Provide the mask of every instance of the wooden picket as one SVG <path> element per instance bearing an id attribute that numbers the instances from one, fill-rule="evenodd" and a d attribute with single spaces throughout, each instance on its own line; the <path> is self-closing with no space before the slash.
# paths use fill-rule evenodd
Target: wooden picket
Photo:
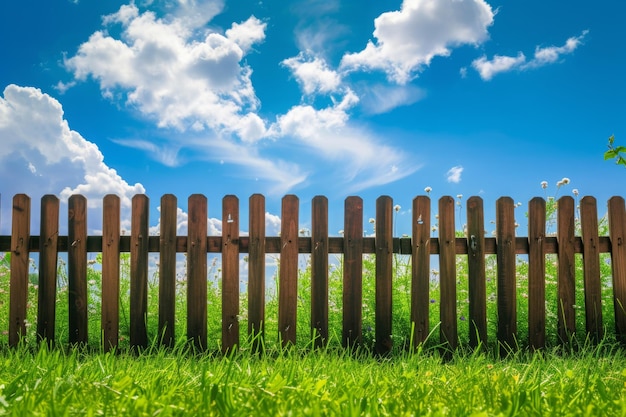
<path id="1" fill-rule="evenodd" d="M 30 253 L 39 252 L 36 335 L 51 344 L 55 341 L 57 297 L 57 264 L 59 253 L 68 253 L 68 342 L 72 345 L 88 344 L 88 253 L 102 253 L 101 313 L 102 345 L 106 350 L 118 347 L 120 332 L 120 283 L 120 254 L 130 254 L 130 346 L 140 349 L 148 346 L 148 293 L 149 253 L 158 253 L 159 342 L 170 347 L 176 341 L 177 254 L 186 253 L 187 338 L 198 351 L 207 349 L 207 253 L 221 253 L 221 348 L 226 353 L 240 345 L 240 316 L 247 309 L 248 332 L 255 352 L 261 351 L 265 334 L 266 254 L 280 254 L 278 277 L 278 338 L 284 347 L 296 344 L 297 332 L 299 255 L 310 254 L 311 280 L 310 336 L 315 347 L 324 347 L 329 341 L 329 255 L 340 254 L 342 266 L 342 344 L 346 347 L 361 346 L 363 337 L 363 259 L 365 254 L 375 254 L 375 353 L 386 356 L 393 350 L 394 254 L 407 255 L 411 260 L 410 319 L 413 327 L 412 342 L 414 347 L 425 342 L 430 333 L 429 310 L 430 301 L 439 301 L 439 342 L 446 354 L 459 347 L 458 320 L 469 320 L 469 345 L 474 348 L 487 344 L 486 256 L 497 255 L 497 341 L 504 355 L 519 345 L 516 258 L 519 254 L 528 254 L 528 345 L 535 350 L 546 346 L 546 254 L 557 255 L 557 305 L 553 307 L 558 315 L 557 336 L 561 343 L 569 343 L 576 330 L 576 255 L 582 254 L 585 331 L 596 342 L 604 336 L 600 255 L 610 253 L 616 338 L 626 344 L 626 211 L 623 197 L 612 197 L 608 203 L 609 236 L 599 236 L 597 204 L 593 196 L 580 199 L 580 236 L 576 236 L 575 201 L 570 196 L 561 197 L 557 202 L 556 236 L 546 234 L 546 200 L 533 197 L 528 206 L 528 237 L 516 237 L 513 199 L 504 196 L 496 201 L 496 238 L 485 237 L 483 200 L 475 196 L 467 200 L 466 236 L 458 237 L 455 226 L 455 199 L 446 196 L 439 199 L 437 227 L 431 229 L 431 199 L 420 195 L 412 201 L 412 237 L 393 237 L 394 210 L 392 197 L 382 196 L 376 200 L 375 237 L 364 236 L 362 198 L 352 196 L 345 200 L 343 237 L 329 236 L 328 199 L 322 195 L 312 199 L 310 236 L 299 231 L 299 199 L 291 194 L 282 199 L 280 236 L 265 236 L 265 197 L 257 193 L 249 198 L 249 235 L 240 234 L 239 198 L 230 194 L 222 200 L 222 236 L 208 236 L 208 200 L 198 193 L 188 198 L 188 236 L 177 236 L 177 198 L 166 194 L 160 199 L 160 235 L 149 236 L 149 198 L 139 194 L 132 199 L 130 236 L 120 234 L 120 197 L 105 195 L 102 206 L 102 236 L 87 236 L 87 198 L 77 194 L 68 199 L 67 235 L 59 234 L 59 198 L 48 194 L 41 199 L 40 235 L 30 236 L 31 199 L 22 193 L 13 197 L 11 236 L 0 236 L 0 252 L 11 252 L 8 344 L 15 347 L 26 333 Z M 457 316 L 458 284 L 457 257 L 467 255 L 468 317 Z M 247 255 L 247 307 L 240 306 L 240 257 Z M 431 300 L 431 255 L 438 255 L 438 279 L 440 300 Z"/>

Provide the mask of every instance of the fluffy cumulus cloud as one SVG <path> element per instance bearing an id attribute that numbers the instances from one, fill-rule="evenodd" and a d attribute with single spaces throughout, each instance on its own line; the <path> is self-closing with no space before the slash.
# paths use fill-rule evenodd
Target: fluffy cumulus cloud
<path id="1" fill-rule="evenodd" d="M 196 7 L 196 15 L 189 11 L 164 19 L 149 11 L 141 13 L 134 3 L 120 7 L 118 12 L 104 17 L 106 27 L 120 25 L 122 29 L 120 38 L 113 37 L 107 30 L 96 31 L 79 49 L 76 54 L 65 61 L 66 68 L 80 81 L 90 77 L 98 81 L 103 94 L 108 97 L 120 90 L 126 93 L 128 105 L 133 106 L 146 116 L 157 120 L 157 126 L 174 128 L 181 131 L 209 129 L 216 132 L 234 134 L 246 141 L 256 141 L 265 134 L 265 123 L 255 112 L 258 102 L 250 79 L 252 70 L 242 61 L 253 45 L 264 41 L 266 24 L 253 16 L 241 23 L 235 23 L 223 34 L 215 32 L 201 33 L 196 26 L 213 17 L 215 10 Z"/>
<path id="2" fill-rule="evenodd" d="M 300 85 L 304 93 L 308 95 L 319 93 L 323 94 L 337 91 L 341 84 L 341 77 L 336 71 L 332 70 L 322 58 L 308 56 L 301 52 L 299 55 L 282 61 L 283 65 L 289 68 Z"/>
<path id="3" fill-rule="evenodd" d="M 562 56 L 574 52 L 582 43 L 588 31 L 586 29 L 578 36 L 568 38 L 563 46 L 536 47 L 534 54 L 532 59 L 528 60 L 524 54 L 520 51 L 516 57 L 496 55 L 490 60 L 485 56 L 480 57 L 472 62 L 472 66 L 479 74 L 483 80 L 489 80 L 499 73 L 515 70 L 526 70 L 536 68 L 557 62 Z"/>
<path id="4" fill-rule="evenodd" d="M 405 84 L 416 76 L 423 67 L 428 65 L 435 56 L 448 56 L 451 52 L 451 47 L 467 44 L 478 44 L 487 39 L 489 26 L 493 23 L 494 14 L 490 6 L 483 0 L 404 0 L 400 10 L 384 13 L 375 19 L 374 41 L 370 41 L 362 51 L 344 55 L 340 64 L 344 70 L 351 71 L 362 69 L 367 70 L 383 70 L 390 80 L 400 84 Z"/>
<path id="5" fill-rule="evenodd" d="M 57 100 L 35 88 L 10 85 L 4 89 L 3 95 L 0 99 L 0 136 L 2 143 L 0 150 L 0 178 L 11 179 L 0 184 L 0 191 L 6 196 L 11 196 L 17 193 L 28 193 L 35 199 L 46 193 L 60 195 L 64 200 L 73 194 L 82 194 L 86 196 L 91 207 L 99 204 L 103 196 L 110 193 L 119 195 L 124 208 L 130 207 L 132 195 L 146 192 L 141 184 L 130 185 L 113 169 L 106 165 L 102 154 L 96 145 L 82 137 L 78 132 L 71 130 L 68 123 L 64 118 L 62 106 Z"/>

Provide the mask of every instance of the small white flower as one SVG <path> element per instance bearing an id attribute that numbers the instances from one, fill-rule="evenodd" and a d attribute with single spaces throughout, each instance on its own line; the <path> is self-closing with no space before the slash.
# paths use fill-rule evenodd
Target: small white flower
<path id="1" fill-rule="evenodd" d="M 400 211 L 401 207 L 400 205 L 395 205 L 394 208 L 395 211 L 398 212 Z"/>
<path id="2" fill-rule="evenodd" d="M 374 224 L 375 223 L 375 219 L 374 218 L 370 218 L 369 221 L 369 223 Z"/>
<path id="3" fill-rule="evenodd" d="M 458 199 L 462 199 L 463 195 L 462 194 L 458 194 L 457 197 Z"/>
<path id="4" fill-rule="evenodd" d="M 542 181 L 541 184 L 542 189 L 546 189 L 548 186 L 548 182 L 546 181 Z"/>
<path id="5" fill-rule="evenodd" d="M 575 196 L 578 196 L 579 194 L 579 190 L 577 189 L 573 189 L 572 192 Z"/>
<path id="6" fill-rule="evenodd" d="M 433 190 L 432 189 L 430 186 L 426 186 L 428 187 L 425 187 L 424 191 L 427 193 L 429 193 Z"/>
<path id="7" fill-rule="evenodd" d="M 565 185 L 569 184 L 570 183 L 570 179 L 566 177 L 562 178 L 561 182 Z"/>

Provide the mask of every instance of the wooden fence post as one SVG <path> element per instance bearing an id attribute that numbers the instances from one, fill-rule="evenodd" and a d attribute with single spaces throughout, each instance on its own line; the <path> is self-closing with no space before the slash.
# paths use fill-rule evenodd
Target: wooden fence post
<path id="1" fill-rule="evenodd" d="M 362 294 L 363 244 L 363 202 L 360 197 L 352 196 L 345 199 L 344 222 L 343 271 L 343 292 L 342 296 L 343 308 L 343 320 L 342 343 L 344 347 L 350 348 L 360 346 L 362 339 Z"/>
<path id="2" fill-rule="evenodd" d="M 545 200 L 539 197 L 535 197 L 529 202 L 528 245 L 529 243 L 528 266 L 528 319 L 529 343 L 532 349 L 540 349 L 545 347 L 546 328 L 545 285 L 545 248 L 546 226 L 546 204 Z"/>
<path id="3" fill-rule="evenodd" d="M 207 258 L 208 206 L 207 198 L 200 194 L 192 194 L 188 200 L 188 228 L 187 251 L 187 337 L 195 349 L 202 350 L 207 349 Z"/>
<path id="4" fill-rule="evenodd" d="M 486 345 L 487 341 L 486 273 L 485 272 L 485 258 L 484 245 L 485 237 L 483 201 L 480 197 L 470 197 L 467 201 L 467 232 L 468 242 L 469 314 L 470 326 L 469 343 L 472 348 L 476 348 L 480 345 Z"/>
<path id="5" fill-rule="evenodd" d="M 497 270 L 497 291 L 498 325 L 497 337 L 500 344 L 500 355 L 506 356 L 511 350 L 516 348 L 517 320 L 516 271 L 514 202 L 510 197 L 502 197 L 497 200 L 496 213 Z"/>
<path id="6" fill-rule="evenodd" d="M 118 346 L 119 334 L 120 275 L 120 199 L 117 195 L 109 194 L 104 197 L 103 202 L 102 270 L 102 291 L 101 318 L 102 342 L 103 348 L 106 352 Z"/>
<path id="7" fill-rule="evenodd" d="M 20 341 L 26 334 L 27 299 L 28 295 L 29 269 L 29 251 L 31 202 L 30 197 L 24 194 L 16 194 L 13 199 L 12 222 L 10 271 L 10 290 L 9 321 L 9 346 L 14 347 L 18 345 Z"/>
<path id="8" fill-rule="evenodd" d="M 603 338 L 602 299 L 600 272 L 599 245 L 598 228 L 597 205 L 595 197 L 585 196 L 580 202 L 580 206 L 583 246 L 584 280 L 585 307 L 586 321 L 586 330 L 593 340 L 597 342 Z"/>
<path id="9" fill-rule="evenodd" d="M 558 253 L 558 304 L 557 309 L 558 313 L 558 335 L 561 343 L 569 343 L 576 330 L 575 315 L 575 274 L 574 241 L 575 228 L 574 223 L 574 201 L 572 197 L 568 196 L 563 196 L 558 200 L 557 227 Z"/>
<path id="10" fill-rule="evenodd" d="M 228 195 L 223 198 L 222 215 L 222 351 L 226 353 L 239 346 L 239 260 L 239 201 L 237 197 L 232 195 Z"/>
<path id="11" fill-rule="evenodd" d="M 166 346 L 174 346 L 176 334 L 175 325 L 176 285 L 176 251 L 177 229 L 177 197 L 171 194 L 166 194 L 161 197 L 160 216 L 160 225 L 159 250 L 160 254 L 159 265 L 159 342 Z"/>
<path id="12" fill-rule="evenodd" d="M 329 309 L 328 279 L 328 201 L 326 197 L 322 196 L 317 196 L 313 198 L 311 214 L 312 218 L 311 243 L 311 331 L 315 347 L 321 347 L 327 344 L 328 338 L 328 307 Z"/>
<path id="13" fill-rule="evenodd" d="M 299 199 L 294 195 L 288 195 L 282 198 L 281 223 L 281 243 L 279 277 L 279 301 L 278 314 L 279 338 L 283 347 L 296 344 L 297 313 L 298 245 L 298 233 Z"/>
<path id="14" fill-rule="evenodd" d="M 46 341 L 49 346 L 53 346 L 55 339 L 56 296 L 57 288 L 57 271 L 58 249 L 57 245 L 59 233 L 59 199 L 53 195 L 44 195 L 41 200 L 40 237 L 38 310 L 37 321 L 37 336 L 40 341 Z"/>
<path id="15" fill-rule="evenodd" d="M 248 279 L 248 334 L 252 341 L 252 348 L 255 353 L 262 352 L 265 330 L 265 255 L 265 235 L 266 231 L 265 222 L 265 197 L 259 194 L 253 194 L 249 200 L 249 242 L 248 265 L 249 272 Z"/>
<path id="16" fill-rule="evenodd" d="M 385 196 L 380 196 L 376 202 L 375 242 L 376 248 L 376 278 L 375 335 L 376 340 L 375 347 L 376 354 L 385 355 L 391 352 L 393 345 L 392 336 L 393 332 L 392 327 L 392 286 L 393 264 L 393 214 L 392 201 L 391 197 Z"/>
<path id="17" fill-rule="evenodd" d="M 130 343 L 132 347 L 143 348 L 148 346 L 147 325 L 148 256 L 148 245 L 149 231 L 148 227 L 149 205 L 149 198 L 145 195 L 135 195 L 132 200 L 131 238 L 130 257 L 130 261 L 131 265 L 130 270 L 131 274 L 130 281 Z"/>
<path id="18" fill-rule="evenodd" d="M 73 345 L 78 344 L 86 344 L 88 340 L 88 319 L 87 270 L 87 202 L 85 197 L 81 195 L 72 195 L 68 201 L 68 238 L 70 245 L 68 249 L 68 282 L 69 304 L 69 343 Z"/>
<path id="19" fill-rule="evenodd" d="M 429 196 L 419 196 L 413 199 L 412 216 L 412 274 L 411 297 L 411 321 L 413 324 L 413 347 L 417 347 L 425 342 L 429 334 L 429 311 L 430 299 L 429 295 L 430 279 L 430 238 L 431 228 L 430 224 L 431 208 L 431 202 Z"/>
<path id="20" fill-rule="evenodd" d="M 444 355 L 449 355 L 450 351 L 456 349 L 458 344 L 457 315 L 456 274 L 456 252 L 455 221 L 455 202 L 453 198 L 449 196 L 440 197 L 439 204 L 439 244 L 440 252 L 439 256 L 440 268 L 440 338 L 444 351 Z"/>
<path id="21" fill-rule="evenodd" d="M 624 199 L 621 197 L 613 197 L 608 201 L 609 225 L 609 231 L 611 243 L 611 259 L 613 282 L 616 334 L 617 340 L 626 344 L 626 216 Z"/>

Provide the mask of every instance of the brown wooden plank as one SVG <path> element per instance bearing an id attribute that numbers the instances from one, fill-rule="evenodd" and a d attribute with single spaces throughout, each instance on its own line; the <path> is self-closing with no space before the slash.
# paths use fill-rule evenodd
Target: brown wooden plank
<path id="1" fill-rule="evenodd" d="M 18 194 L 13 197 L 12 222 L 10 273 L 9 329 L 9 346 L 14 347 L 18 345 L 20 341 L 26 334 L 26 326 L 29 270 L 29 253 L 28 246 L 30 231 L 31 198 L 24 194 Z"/>
<path id="2" fill-rule="evenodd" d="M 598 216 L 596 199 L 587 195 L 581 199 L 580 203 L 581 221 L 583 244 L 584 284 L 586 323 L 586 330 L 593 340 L 598 341 L 602 339 L 603 335 L 602 302 L 602 293 L 600 275 L 600 266 L 598 236 Z"/>
<path id="3" fill-rule="evenodd" d="M 533 349 L 540 349 L 545 347 L 546 331 L 545 283 L 545 251 L 546 219 L 546 203 L 544 198 L 536 197 L 529 201 L 528 239 L 529 243 L 528 266 L 528 312 L 529 344 Z"/>
<path id="4" fill-rule="evenodd" d="M 401 237 L 403 238 L 394 238 L 394 253 L 411 255 L 411 238 Z M 342 237 L 329 237 L 329 254 L 343 254 L 343 247 L 344 243 Z M 102 241 L 101 236 L 87 236 L 87 252 L 102 252 Z M 221 253 L 221 236 L 208 236 L 207 241 L 207 252 L 214 253 Z M 280 253 L 280 237 L 265 237 L 266 253 Z M 544 245 L 545 254 L 557 254 L 557 237 L 546 235 Z M 515 254 L 528 254 L 528 237 L 515 237 Z M 467 237 L 458 237 L 455 244 L 456 254 L 461 255 L 468 253 Z M 300 237 L 298 241 L 298 253 L 311 253 L 311 239 L 306 237 Z M 610 236 L 599 236 L 599 253 L 611 253 L 611 248 Z M 363 240 L 363 254 L 375 253 L 375 238 L 366 236 Z M 496 239 L 492 237 L 485 237 L 484 254 L 496 254 Z M 176 253 L 187 253 L 187 236 L 176 236 Z M 160 236 L 149 236 L 148 251 L 155 253 L 160 251 Z M 11 250 L 11 236 L 0 236 L 0 252 L 6 252 Z M 38 253 L 40 236 L 31 236 L 28 244 L 29 252 Z M 58 252 L 67 252 L 69 245 L 67 236 L 58 236 Z M 120 236 L 120 252 L 130 252 L 130 236 Z M 240 241 L 240 253 L 249 253 L 249 238 L 241 236 Z M 431 238 L 430 245 L 430 253 L 434 255 L 439 254 L 439 243 L 437 238 Z M 576 236 L 574 240 L 574 253 L 583 253 L 582 237 Z"/>
<path id="5" fill-rule="evenodd" d="M 457 315 L 456 272 L 455 233 L 455 202 L 453 198 L 449 196 L 440 197 L 439 204 L 439 244 L 440 248 L 439 261 L 440 272 L 439 276 L 440 282 L 440 340 L 447 355 L 450 350 L 456 349 L 458 344 Z"/>
<path id="6" fill-rule="evenodd" d="M 188 236 L 187 259 L 187 337 L 195 349 L 204 350 L 207 346 L 207 258 L 208 206 L 207 198 L 200 194 L 192 194 L 188 200 Z"/>
<path id="7" fill-rule="evenodd" d="M 514 201 L 509 197 L 502 197 L 497 200 L 496 207 L 496 229 L 497 251 L 497 298 L 498 324 L 497 337 L 501 347 L 500 352 L 504 356 L 512 349 L 516 348 L 517 321 L 516 282 L 515 234 Z"/>
<path id="8" fill-rule="evenodd" d="M 177 214 L 178 208 L 176 196 L 169 194 L 161 196 L 160 209 L 160 224 L 159 247 L 160 256 L 159 263 L 159 332 L 160 342 L 166 346 L 173 346 L 175 342 L 175 316 L 176 294 L 176 244 L 177 222 Z"/>
<path id="9" fill-rule="evenodd" d="M 298 246 L 298 231 L 299 201 L 297 197 L 293 195 L 288 195 L 282 198 L 281 223 L 281 243 L 279 277 L 279 309 L 278 314 L 279 338 L 283 347 L 296 343 L 297 303 Z"/>
<path id="10" fill-rule="evenodd" d="M 468 254 L 468 270 L 469 286 L 468 290 L 469 300 L 469 312 L 470 328 L 469 338 L 470 346 L 474 348 L 487 343 L 487 317 L 486 294 L 486 282 L 485 261 L 484 244 L 485 236 L 483 200 L 479 197 L 470 197 L 467 201 L 467 233 L 469 241 Z"/>
<path id="11" fill-rule="evenodd" d="M 344 221 L 343 274 L 342 312 L 343 316 L 342 343 L 344 347 L 355 347 L 360 345 L 362 341 L 362 272 L 363 266 L 362 262 L 363 248 L 363 202 L 360 197 L 352 196 L 345 199 Z"/>
<path id="12" fill-rule="evenodd" d="M 102 287 L 101 320 L 102 340 L 103 350 L 108 351 L 118 346 L 119 334 L 119 314 L 120 292 L 120 254 L 119 250 L 120 232 L 120 198 L 116 195 L 109 194 L 104 197 L 103 202 L 103 223 L 102 268 Z"/>
<path id="13" fill-rule="evenodd" d="M 40 243 L 39 266 L 37 330 L 38 339 L 47 341 L 50 346 L 54 345 L 55 337 L 55 332 L 57 277 L 57 261 L 58 257 L 57 244 L 59 232 L 59 199 L 53 195 L 44 195 L 41 200 L 40 232 L 41 236 Z"/>
<path id="14" fill-rule="evenodd" d="M 626 216 L 624 199 L 618 196 L 614 196 L 608 201 L 609 231 L 611 242 L 611 261 L 613 282 L 616 337 L 621 343 L 626 343 Z"/>
<path id="15" fill-rule="evenodd" d="M 327 344 L 328 338 L 328 312 L 329 304 L 328 269 L 329 265 L 328 256 L 328 199 L 323 196 L 315 196 L 312 201 L 312 205 L 311 214 L 312 218 L 311 239 L 312 246 L 311 253 L 311 329 L 315 347 L 321 347 Z"/>
<path id="16" fill-rule="evenodd" d="M 421 344 L 425 342 L 429 334 L 429 311 L 430 299 L 429 295 L 430 277 L 430 265 L 431 201 L 428 196 L 419 196 L 413 199 L 412 216 L 412 280 L 411 303 L 411 321 L 413 324 L 413 347 L 417 347 Z"/>
<path id="17" fill-rule="evenodd" d="M 558 199 L 557 226 L 558 252 L 558 304 L 557 308 L 558 320 L 558 335 L 561 342 L 565 343 L 569 342 L 576 330 L 575 317 L 575 270 L 574 247 L 574 199 L 569 196 L 564 196 Z"/>
<path id="18" fill-rule="evenodd" d="M 148 272 L 149 198 L 145 195 L 135 195 L 132 200 L 131 237 L 130 260 L 130 341 L 131 347 L 136 348 L 144 348 L 148 346 L 147 323 L 147 308 Z"/>
<path id="19" fill-rule="evenodd" d="M 392 336 L 393 332 L 392 327 L 392 287 L 393 265 L 393 202 L 390 196 L 381 196 L 376 201 L 376 218 L 375 227 L 376 249 L 376 292 L 375 297 L 376 301 L 375 312 L 375 352 L 379 355 L 385 355 L 391 352 L 393 345 Z"/>
<path id="20" fill-rule="evenodd" d="M 68 201 L 68 236 L 70 244 L 68 251 L 68 282 L 69 304 L 69 344 L 86 344 L 88 340 L 88 310 L 87 279 L 87 250 L 86 246 L 87 234 L 87 202 L 85 197 L 81 195 L 72 195 Z"/>
<path id="21" fill-rule="evenodd" d="M 248 268 L 248 334 L 252 341 L 252 348 L 254 352 L 260 352 L 263 346 L 265 323 L 265 247 L 265 235 L 266 231 L 265 220 L 265 199 L 263 195 L 255 194 L 249 198 L 249 245 Z"/>
<path id="22" fill-rule="evenodd" d="M 233 195 L 228 195 L 223 198 L 222 205 L 222 240 L 223 244 L 222 255 L 222 348 L 223 352 L 228 352 L 239 346 L 239 317 L 240 311 L 239 296 L 239 201 L 237 197 Z"/>

